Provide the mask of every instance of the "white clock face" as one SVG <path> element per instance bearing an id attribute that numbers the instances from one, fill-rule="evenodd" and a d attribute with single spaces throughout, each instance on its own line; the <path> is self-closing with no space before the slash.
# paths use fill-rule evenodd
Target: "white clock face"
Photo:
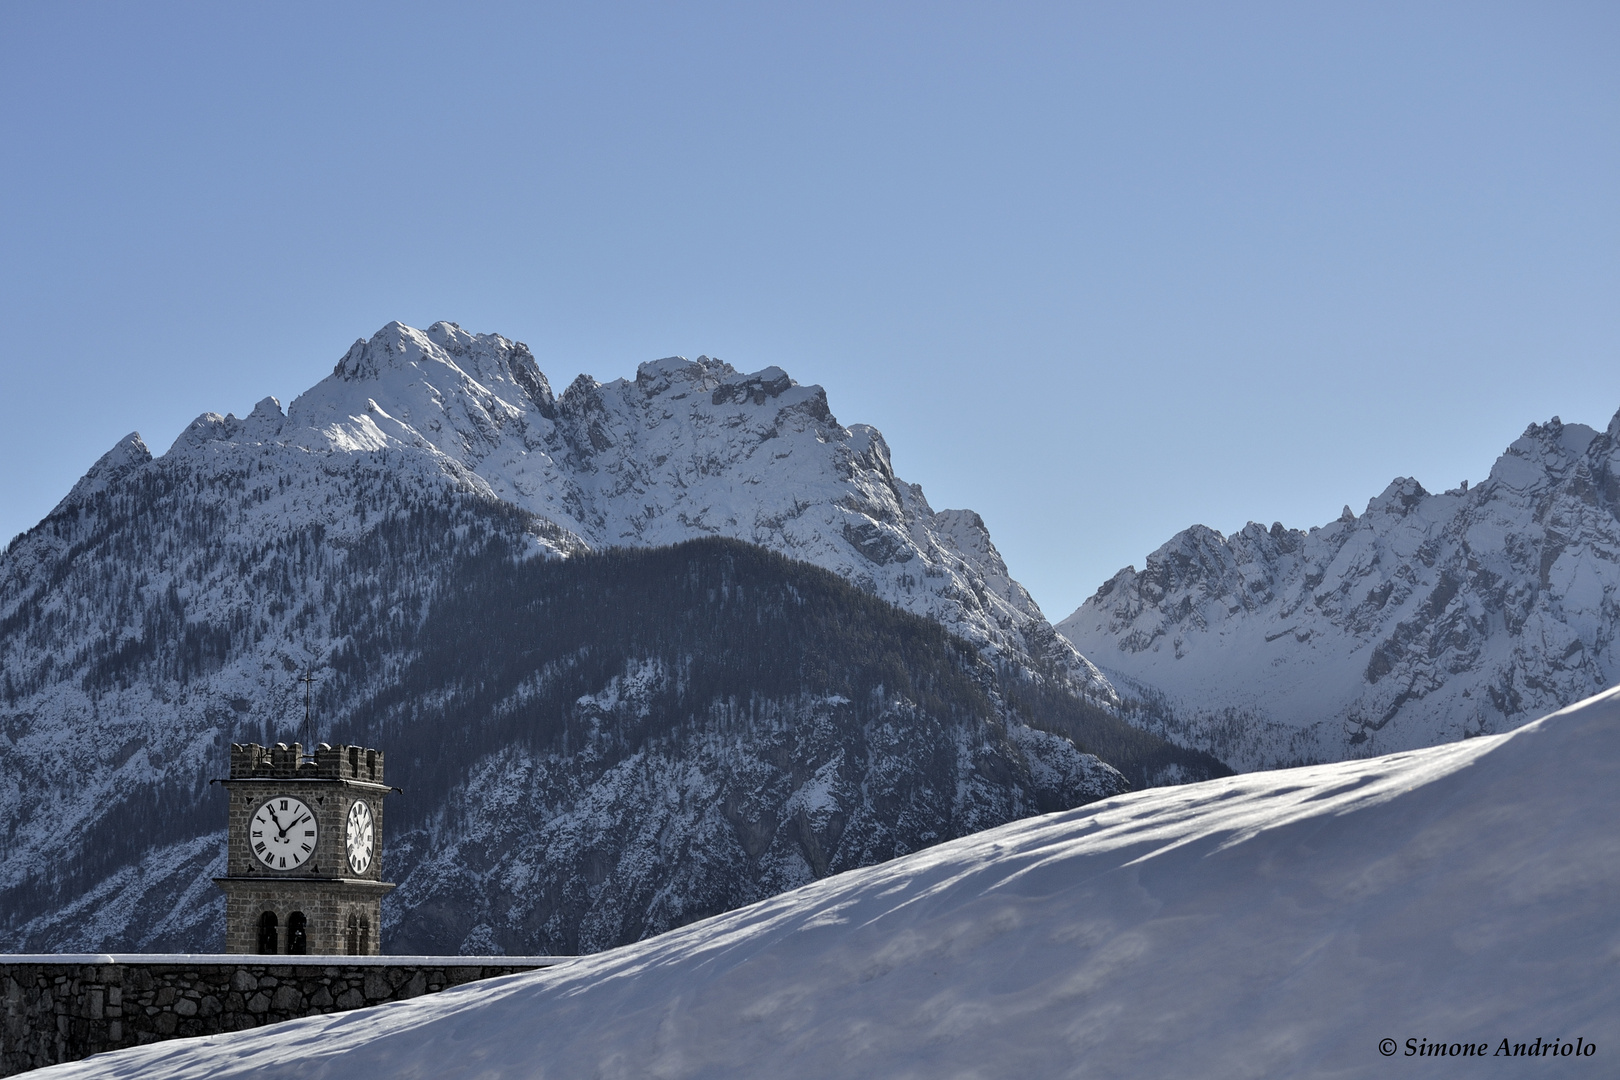
<path id="1" fill-rule="evenodd" d="M 373 817 L 369 804 L 357 799 L 351 806 L 347 817 L 346 832 L 346 846 L 348 861 L 353 873 L 364 873 L 371 863 L 375 834 Z"/>
<path id="2" fill-rule="evenodd" d="M 298 869 L 314 855 L 318 836 L 318 827 L 313 811 L 302 800 L 291 797 L 274 797 L 261 805 L 254 814 L 250 826 L 250 844 L 255 855 L 265 866 L 278 870 Z"/>

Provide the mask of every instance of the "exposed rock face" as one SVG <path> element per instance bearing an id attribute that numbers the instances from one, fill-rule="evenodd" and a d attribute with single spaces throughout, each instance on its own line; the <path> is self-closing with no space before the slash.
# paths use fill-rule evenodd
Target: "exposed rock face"
<path id="1" fill-rule="evenodd" d="M 1187 529 L 1150 556 L 1145 570 L 1121 570 L 1058 629 L 1144 704 L 1133 714 L 1144 724 L 1243 769 L 1387 753 L 1515 727 L 1609 686 L 1620 674 L 1615 645 L 1620 613 L 1620 420 L 1619 416 L 1604 433 L 1558 421 L 1531 426 L 1494 465 L 1486 482 L 1432 495 L 1413 479 L 1397 479 L 1357 517 L 1347 508 L 1337 521 L 1305 531 L 1251 524 L 1231 538 L 1200 526 Z"/>
<path id="2" fill-rule="evenodd" d="M 665 359 L 606 385 L 582 375 L 558 398 L 524 345 L 440 323 L 422 332 L 395 323 L 349 349 L 333 373 L 286 410 L 267 398 L 245 418 L 204 414 L 155 460 L 135 435 L 119 443 L 42 523 L 13 542 L 0 564 L 0 948 L 210 948 L 222 811 L 208 789 L 230 742 L 301 739 L 303 670 L 326 669 L 317 707 L 328 739 L 414 670 L 442 588 L 490 558 L 507 566 L 617 547 L 648 548 L 704 537 L 733 537 L 824 568 L 853 587 L 959 634 L 981 660 L 1107 709 L 1116 700 L 1107 682 L 1055 633 L 1003 564 L 977 514 L 930 509 L 919 489 L 895 477 L 881 435 L 866 426 L 840 427 L 819 388 L 798 386 L 777 368 L 745 376 L 716 360 Z M 682 905 L 645 891 L 664 879 L 635 876 L 635 903 L 588 933 L 576 922 L 546 931 L 591 946 L 796 880 L 1029 812 L 1111 791 L 1119 777 L 1001 702 L 987 711 L 890 691 L 850 712 L 826 704 L 829 687 L 811 679 L 771 694 L 756 735 L 774 770 L 760 788 L 777 824 L 685 808 L 681 828 L 760 832 L 746 883 Z M 525 776 L 528 842 L 494 848 L 482 880 L 524 880 L 511 860 L 561 857 L 539 834 L 567 816 L 556 786 L 580 764 L 589 739 L 562 750 L 538 736 L 513 749 L 474 743 L 447 757 L 424 744 L 416 758 L 450 769 L 437 788 L 405 784 L 423 798 L 459 799 L 464 851 L 483 844 L 479 813 L 506 813 L 502 800 L 469 793 L 475 777 Z M 703 733 L 705 707 L 691 706 L 680 753 L 652 745 L 636 767 L 647 784 L 679 784 L 677 796 L 734 808 L 757 764 Z M 838 734 L 877 747 L 892 727 L 908 753 L 887 766 L 846 758 L 830 791 L 883 790 L 883 769 L 899 769 L 896 791 L 928 786 L 933 825 L 906 818 L 906 804 L 798 803 L 834 752 L 816 733 L 835 720 Z M 505 920 L 410 931 L 414 948 L 483 948 L 535 930 L 529 912 Z M 436 904 L 447 894 L 411 881 L 416 868 L 443 876 L 447 848 L 398 833 L 400 894 Z M 658 850 L 674 878 L 719 857 L 695 834 Z M 630 653 L 575 696 L 594 700 L 648 657 Z M 824 821 L 808 847 L 802 825 L 833 804 L 848 819 L 832 851 Z M 405 714 L 374 713 L 373 739 L 392 747 L 410 728 Z M 626 822 L 656 811 L 631 784 L 612 798 Z M 995 753 L 935 768 L 947 748 L 981 745 L 988 724 Z M 611 816 L 594 818 L 577 851 L 602 850 Z M 1196 775 L 1209 764 L 1171 757 L 1158 775 Z M 441 717 L 442 733 L 483 722 L 475 714 Z M 957 785 L 979 775 L 993 777 L 984 799 Z M 631 716 L 622 703 L 599 717 L 607 729 Z M 601 777 L 622 777 L 630 765 L 603 758 Z M 444 700 L 451 682 L 427 688 L 424 700 Z M 884 844 L 857 842 L 875 820 Z M 585 861 L 582 872 L 600 884 L 604 869 Z"/>

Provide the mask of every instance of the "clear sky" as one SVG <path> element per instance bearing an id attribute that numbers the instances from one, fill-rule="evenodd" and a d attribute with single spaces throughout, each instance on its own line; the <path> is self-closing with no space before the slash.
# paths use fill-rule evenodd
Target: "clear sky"
<path id="1" fill-rule="evenodd" d="M 244 413 L 266 393 L 288 400 L 326 374 L 350 343 L 396 318 L 420 327 L 441 318 L 526 341 L 558 388 L 583 370 L 606 382 L 662 355 L 709 353 L 750 371 L 773 363 L 826 388 L 837 417 L 882 428 L 901 476 L 923 485 L 934 506 L 978 509 L 1011 567 L 1054 620 L 1186 525 L 1322 524 L 1406 474 L 1437 490 L 1478 478 L 1527 424 L 1553 415 L 1602 427 L 1620 406 L 1620 5 L 1608 3 L 944 4 L 59 4 L 0 4 L 0 461 L 0 532 L 9 537 L 39 520 L 97 457 L 131 429 L 160 451 L 201 411 Z"/>

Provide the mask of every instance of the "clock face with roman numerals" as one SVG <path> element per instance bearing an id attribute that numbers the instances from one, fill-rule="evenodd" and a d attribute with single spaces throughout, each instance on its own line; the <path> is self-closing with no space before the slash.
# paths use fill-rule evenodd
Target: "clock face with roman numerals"
<path id="1" fill-rule="evenodd" d="M 371 862 L 374 838 L 374 820 L 370 807 L 365 801 L 357 800 L 351 805 L 346 824 L 346 850 L 349 863 L 353 873 L 365 873 Z"/>
<path id="2" fill-rule="evenodd" d="M 318 828 L 313 811 L 299 798 L 278 796 L 268 800 L 257 809 L 251 820 L 249 841 L 255 855 L 265 866 L 278 870 L 291 870 L 302 866 L 314 853 L 318 836 Z"/>

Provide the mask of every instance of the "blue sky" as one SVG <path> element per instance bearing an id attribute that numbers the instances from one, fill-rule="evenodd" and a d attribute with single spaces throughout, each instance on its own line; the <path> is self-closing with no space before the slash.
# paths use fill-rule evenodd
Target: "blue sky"
<path id="1" fill-rule="evenodd" d="M 1114 573 L 1196 521 L 1229 532 L 1249 521 L 1321 524 L 1407 474 L 1436 490 L 1477 479 L 1526 424 L 1556 415 L 1602 427 L 1620 406 L 1620 6 L 1611 4 L 801 4 L 672 5 L 10 4 L 0 7 L 0 316 L 7 330 L 0 374 L 0 529 L 7 537 L 34 524 L 113 441 L 136 429 L 160 452 L 201 411 L 245 413 L 265 393 L 287 400 L 326 374 L 350 343 L 395 318 L 420 326 L 442 318 L 527 341 L 557 387 L 584 370 L 605 381 L 665 354 L 715 354 L 748 371 L 771 364 L 826 387 L 838 418 L 883 429 L 902 477 L 922 484 L 935 506 L 980 510 L 1010 566 L 1055 621 Z"/>

